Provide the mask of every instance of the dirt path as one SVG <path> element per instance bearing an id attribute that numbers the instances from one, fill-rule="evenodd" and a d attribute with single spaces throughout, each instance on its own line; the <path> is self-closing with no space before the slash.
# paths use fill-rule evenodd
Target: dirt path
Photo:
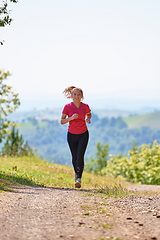
<path id="1" fill-rule="evenodd" d="M 101 198 L 95 194 L 84 190 L 47 188 L 35 187 L 19 187 L 14 189 L 14 192 L 8 192 L 0 194 L 0 240 L 55 240 L 59 239 L 70 240 L 100 240 L 105 239 L 114 240 L 133 240 L 137 239 L 144 240 L 160 240 L 160 186 L 139 186 L 131 185 L 130 188 L 136 190 L 148 190 L 159 191 L 159 193 L 154 193 L 153 195 L 139 196 L 131 196 L 120 199 L 110 198 L 105 197 Z"/>

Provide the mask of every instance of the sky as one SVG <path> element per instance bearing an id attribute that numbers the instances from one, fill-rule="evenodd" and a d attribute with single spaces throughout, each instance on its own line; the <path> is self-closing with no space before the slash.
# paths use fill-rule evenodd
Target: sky
<path id="1" fill-rule="evenodd" d="M 0 46 L 0 68 L 12 74 L 7 81 L 19 94 L 21 101 L 21 109 L 25 108 L 44 107 L 60 107 L 67 101 L 64 97 L 62 93 L 65 88 L 72 85 L 82 88 L 85 97 L 84 102 L 88 102 L 97 107 L 107 107 L 112 102 L 115 107 L 122 108 L 125 103 L 127 107 L 131 107 L 133 102 L 138 102 L 147 106 L 160 107 L 160 29 L 160 0 L 154 0 L 44 0 L 20 0 L 16 4 L 10 3 L 9 7 L 13 21 L 11 25 L 0 29 L 0 40 L 5 40 L 4 46 Z"/>

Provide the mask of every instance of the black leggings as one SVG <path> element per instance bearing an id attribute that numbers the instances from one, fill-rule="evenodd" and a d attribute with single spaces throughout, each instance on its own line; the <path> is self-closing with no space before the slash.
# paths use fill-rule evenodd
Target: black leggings
<path id="1" fill-rule="evenodd" d="M 89 132 L 87 131 L 81 134 L 73 134 L 69 132 L 68 131 L 67 138 L 67 139 L 72 156 L 72 162 L 74 169 L 75 172 L 77 176 L 77 178 L 81 178 L 82 176 L 83 171 L 84 167 L 84 156 L 88 142 L 89 138 Z"/>

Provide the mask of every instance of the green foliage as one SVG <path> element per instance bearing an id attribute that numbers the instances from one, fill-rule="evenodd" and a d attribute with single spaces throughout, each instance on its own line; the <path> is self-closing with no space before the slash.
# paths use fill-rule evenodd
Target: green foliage
<path id="1" fill-rule="evenodd" d="M 0 10 L 0 27 L 5 27 L 6 25 L 10 25 L 13 19 L 11 18 L 10 17 L 10 10 L 8 10 L 8 1 L 6 0 L 4 2 L 3 0 L 3 5 L 1 5 Z M 15 0 L 10 0 L 10 2 L 16 3 L 19 1 Z M 2 40 L 1 39 L 0 44 L 3 45 L 4 40 Z"/>
<path id="2" fill-rule="evenodd" d="M 128 152 L 128 156 L 121 158 L 122 157 L 116 158 L 118 157 L 114 156 L 108 161 L 107 167 L 102 170 L 103 175 L 104 174 L 109 174 L 115 177 L 118 177 L 119 175 L 123 176 L 126 180 L 137 183 L 147 184 L 151 184 L 160 185 L 160 145 L 156 142 L 158 141 L 154 141 L 153 144 L 143 144 L 142 146 L 138 147 L 134 144 L 133 145 L 133 149 Z"/>
<path id="3" fill-rule="evenodd" d="M 0 21 L 0 27 L 5 27 L 6 25 L 10 25 L 13 19 L 11 18 L 10 17 L 10 10 L 8 10 L 8 1 L 6 0 L 2 2 L 4 3 L 3 4 L 0 8 L 0 18 L 1 16 Z M 15 0 L 10 0 L 10 2 L 16 3 L 19 1 Z"/>
<path id="4" fill-rule="evenodd" d="M 31 148 L 30 147 L 27 142 L 24 142 L 22 135 L 19 135 L 19 133 L 18 128 L 16 131 L 15 127 L 13 127 L 11 132 L 8 136 L 6 141 L 2 149 L 1 157 L 2 156 L 22 156 L 33 155 L 33 152 Z"/>
<path id="5" fill-rule="evenodd" d="M 12 122 L 7 118 L 8 114 L 13 112 L 17 109 L 20 104 L 20 101 L 18 97 L 18 94 L 13 91 L 12 87 L 5 84 L 4 85 L 4 80 L 6 80 L 9 75 L 10 77 L 10 73 L 9 72 L 5 72 L 1 70 L 0 71 L 0 142 L 2 142 L 2 139 L 6 136 L 7 132 L 9 132 L 8 128 L 11 126 L 15 126 L 17 125 L 13 122 Z"/>
<path id="6" fill-rule="evenodd" d="M 101 174 L 101 170 L 107 166 L 108 154 L 109 150 L 109 146 L 108 144 L 104 144 L 98 143 L 96 144 L 97 150 L 96 154 L 95 152 L 96 158 L 97 159 L 95 159 L 91 157 L 90 160 L 91 161 L 86 162 L 85 170 L 89 172 L 91 172 L 97 174 Z"/>
<path id="7" fill-rule="evenodd" d="M 5 27 L 6 25 L 10 25 L 13 20 L 14 19 L 10 18 L 10 10 L 8 10 L 8 1 L 6 0 L 4 0 L 3 3 L 0 8 L 0 27 Z M 17 0 L 10 0 L 10 2 L 16 3 L 19 1 Z M 4 42 L 4 40 L 1 40 L 0 43 L 2 46 Z"/>

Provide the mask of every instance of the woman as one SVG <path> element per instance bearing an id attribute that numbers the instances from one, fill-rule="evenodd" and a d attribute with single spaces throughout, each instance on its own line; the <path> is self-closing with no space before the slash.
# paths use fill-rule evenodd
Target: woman
<path id="1" fill-rule="evenodd" d="M 74 168 L 75 174 L 75 187 L 80 189 L 81 185 L 81 180 L 84 167 L 84 156 L 88 142 L 89 137 L 89 133 L 86 125 L 86 121 L 89 125 L 91 117 L 91 112 L 90 108 L 88 104 L 82 103 L 83 98 L 84 98 L 82 89 L 74 87 L 75 86 L 70 86 L 63 91 L 65 97 L 73 99 L 71 100 L 73 101 L 69 103 L 64 106 L 62 113 L 61 120 L 61 124 L 64 124 L 69 123 L 68 128 L 67 139 L 69 147 L 71 152 L 72 158 L 72 163 Z"/>

